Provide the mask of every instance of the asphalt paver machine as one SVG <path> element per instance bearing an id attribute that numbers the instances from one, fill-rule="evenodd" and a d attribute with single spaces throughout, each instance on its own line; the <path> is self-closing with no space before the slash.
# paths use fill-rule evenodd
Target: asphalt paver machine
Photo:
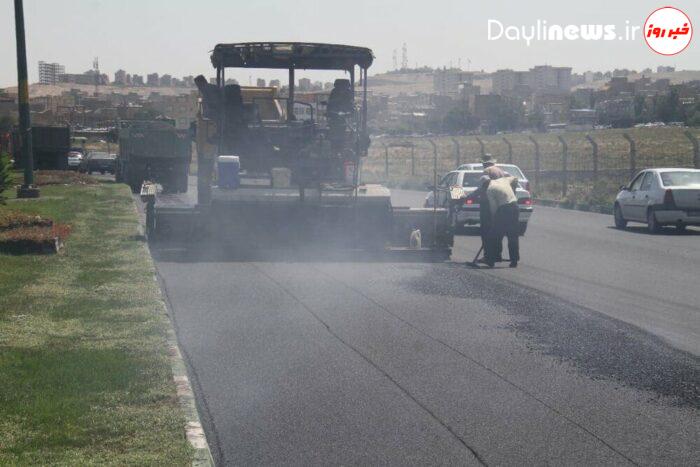
<path id="1" fill-rule="evenodd" d="M 368 48 L 332 44 L 285 42 L 217 44 L 210 57 L 216 72 L 216 85 L 200 76 L 195 80 L 200 92 L 200 106 L 196 124 L 197 202 L 189 205 L 160 198 L 152 186 L 144 186 L 141 197 L 148 202 L 147 217 L 148 236 L 151 241 L 182 241 L 194 244 L 218 242 L 240 250 L 305 247 L 309 246 L 378 252 L 411 252 L 444 259 L 450 256 L 453 237 L 444 209 L 392 207 L 390 190 L 382 185 L 361 183 L 359 175 L 363 158 L 367 155 L 370 142 L 367 127 L 367 72 L 373 61 L 372 51 Z M 288 83 L 281 95 L 250 92 L 225 78 L 228 68 L 282 69 L 288 73 Z M 295 86 L 296 70 L 335 70 L 340 75 L 329 92 L 318 95 L 302 94 Z M 235 161 L 232 180 L 223 168 L 231 159 Z"/>

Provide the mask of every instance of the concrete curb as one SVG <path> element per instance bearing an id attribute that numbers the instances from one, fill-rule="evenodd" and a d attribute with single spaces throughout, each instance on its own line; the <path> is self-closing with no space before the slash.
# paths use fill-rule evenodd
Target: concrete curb
<path id="1" fill-rule="evenodd" d="M 166 335 L 168 355 L 179 404 L 185 416 L 186 423 L 184 429 L 186 438 L 194 450 L 192 467 L 214 467 L 214 463 L 210 448 L 197 410 L 194 393 L 189 378 L 186 365 L 179 348 L 169 307 L 159 280 L 156 267 L 153 261 L 148 243 L 144 241 L 144 246 L 154 272 L 153 278 L 156 284 L 162 309 L 167 317 L 167 325 Z M 134 207 L 139 221 L 137 229 L 140 235 L 145 238 L 143 226 L 145 220 L 142 216 L 142 212 L 134 199 Z"/>
<path id="2" fill-rule="evenodd" d="M 174 381 L 176 385 L 177 396 L 181 407 L 185 415 L 186 420 L 185 431 L 186 438 L 194 450 L 194 455 L 192 466 L 201 467 L 213 467 L 214 463 L 207 439 L 202 426 L 196 406 L 194 393 L 188 377 L 186 365 L 178 347 L 176 336 L 171 322 L 167 332 L 168 350 Z"/>
<path id="3" fill-rule="evenodd" d="M 536 205 L 551 207 L 555 207 L 564 209 L 575 210 L 586 212 L 591 212 L 605 214 L 613 214 L 613 210 L 612 206 L 602 205 L 574 204 L 573 203 L 547 199 L 533 198 Z"/>

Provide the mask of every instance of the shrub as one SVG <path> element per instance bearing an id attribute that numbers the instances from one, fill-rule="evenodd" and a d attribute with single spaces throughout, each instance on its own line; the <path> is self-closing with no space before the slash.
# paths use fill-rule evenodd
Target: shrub
<path id="1" fill-rule="evenodd" d="M 67 238 L 71 231 L 71 226 L 63 224 L 57 224 L 47 227 L 33 226 L 16 228 L 7 230 L 0 232 L 0 242 L 18 242 L 23 241 L 37 243 L 52 241 L 58 237 L 62 242 Z"/>
<path id="2" fill-rule="evenodd" d="M 6 212 L 0 213 L 0 231 L 15 229 L 25 227 L 51 227 L 53 224 L 53 220 L 36 215 L 32 215 L 15 211 L 8 211 Z"/>

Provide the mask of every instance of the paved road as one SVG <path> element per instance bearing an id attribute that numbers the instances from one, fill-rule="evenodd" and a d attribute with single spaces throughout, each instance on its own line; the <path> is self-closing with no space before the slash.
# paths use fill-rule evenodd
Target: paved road
<path id="1" fill-rule="evenodd" d="M 611 217 L 538 207 L 523 243 L 523 261 L 520 269 L 473 270 L 463 265 L 478 249 L 478 237 L 458 238 L 452 263 L 439 264 L 297 261 L 191 261 L 155 252 L 162 283 L 168 297 L 182 348 L 189 362 L 207 434 L 218 464 L 485 464 L 700 464 L 700 321 L 697 279 L 700 268 L 700 234 L 649 236 L 638 230 L 619 232 L 608 228 Z M 396 191 L 396 204 L 416 204 L 422 195 Z"/>

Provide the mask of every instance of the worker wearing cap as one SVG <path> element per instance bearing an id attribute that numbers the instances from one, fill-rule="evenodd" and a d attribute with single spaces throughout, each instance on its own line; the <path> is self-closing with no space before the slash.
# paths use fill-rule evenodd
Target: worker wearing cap
<path id="1" fill-rule="evenodd" d="M 494 239 L 489 241 L 489 236 L 492 232 L 493 222 L 493 217 L 484 192 L 484 202 L 480 203 L 480 229 L 482 240 L 484 247 L 484 263 L 487 256 L 486 251 L 493 248 L 493 257 L 495 261 L 501 261 L 503 248 L 502 239 L 498 241 Z M 500 179 L 508 174 L 496 165 L 497 161 L 491 154 L 487 153 L 481 158 L 485 176 L 492 180 Z"/>
<path id="2" fill-rule="evenodd" d="M 509 175 L 504 171 L 500 167 L 496 166 L 497 161 L 491 154 L 485 153 L 481 159 L 484 170 L 484 174 L 488 176 L 490 179 L 494 180 Z"/>
<path id="3" fill-rule="evenodd" d="M 493 267 L 497 259 L 495 254 L 498 244 L 502 244 L 504 235 L 508 238 L 508 245 L 510 260 L 510 267 L 517 267 L 519 259 L 519 210 L 515 191 L 519 180 L 515 177 L 506 176 L 494 180 L 490 180 L 486 191 L 490 212 L 492 216 L 492 228 L 486 240 L 492 243 L 485 251 L 485 261 L 488 266 Z"/>

